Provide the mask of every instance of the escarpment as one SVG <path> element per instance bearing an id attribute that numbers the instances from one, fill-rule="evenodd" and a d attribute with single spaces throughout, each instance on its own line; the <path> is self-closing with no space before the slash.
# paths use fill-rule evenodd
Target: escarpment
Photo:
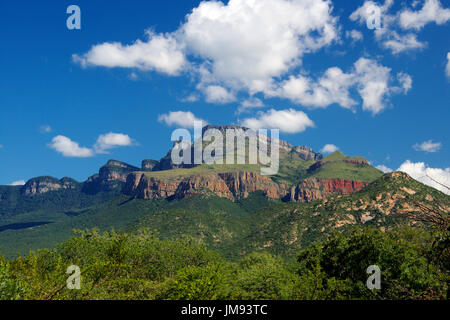
<path id="1" fill-rule="evenodd" d="M 247 198 L 251 192 L 262 191 L 267 197 L 278 199 L 287 195 L 287 188 L 283 185 L 279 185 L 274 182 L 268 177 L 262 176 L 254 172 L 243 171 L 239 172 L 209 173 L 186 176 L 178 176 L 168 178 L 150 175 L 140 172 L 129 174 L 127 181 L 124 188 L 124 193 L 141 199 L 164 198 L 174 198 L 179 199 L 188 197 L 194 194 L 211 192 L 218 196 L 234 200 L 238 198 Z"/>
<path id="2" fill-rule="evenodd" d="M 359 191 L 368 185 L 368 183 L 364 182 L 340 179 L 323 179 L 313 178 L 311 179 L 306 179 L 297 185 L 292 187 L 290 193 L 290 200 L 297 202 L 310 202 L 310 201 L 322 199 L 338 194 L 338 195 L 349 194 Z"/>

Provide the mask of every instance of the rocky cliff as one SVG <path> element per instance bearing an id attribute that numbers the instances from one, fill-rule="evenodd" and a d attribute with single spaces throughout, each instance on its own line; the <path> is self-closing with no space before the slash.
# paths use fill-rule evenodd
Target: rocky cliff
<path id="1" fill-rule="evenodd" d="M 268 177 L 259 175 L 258 173 L 246 171 L 240 172 L 231 172 L 200 174 L 188 176 L 181 176 L 168 178 L 156 175 L 151 175 L 140 172 L 130 173 L 124 188 L 124 193 L 137 198 L 146 199 L 160 198 L 175 199 L 185 198 L 197 193 L 211 192 L 218 196 L 234 200 L 240 198 L 247 198 L 251 192 L 261 191 L 269 198 L 300 202 L 309 202 L 315 200 L 321 199 L 338 194 L 348 194 L 356 192 L 368 185 L 368 183 L 341 179 L 308 179 L 303 181 L 295 186 L 289 187 L 283 184 L 278 184 Z"/>
<path id="2" fill-rule="evenodd" d="M 139 172 L 129 174 L 126 184 L 124 188 L 124 193 L 141 199 L 164 198 L 174 198 L 179 199 L 191 196 L 192 194 L 210 192 L 214 193 L 215 195 L 233 200 L 237 198 L 246 198 L 252 192 L 259 191 L 263 191 L 266 196 L 272 198 L 279 198 L 283 197 L 287 194 L 287 190 L 286 186 L 277 184 L 270 179 L 253 172 L 241 171 L 243 172 L 236 172 L 212 173 L 166 178 L 149 175 L 145 173 Z"/>
<path id="3" fill-rule="evenodd" d="M 301 202 L 309 202 L 314 200 L 323 199 L 336 194 L 350 194 L 359 191 L 368 185 L 368 183 L 341 179 L 323 179 L 313 178 L 311 179 L 307 179 L 295 186 L 291 187 L 290 194 L 290 201 Z"/>
<path id="4" fill-rule="evenodd" d="M 32 196 L 42 194 L 51 191 L 56 191 L 68 189 L 74 189 L 80 186 L 78 182 L 70 178 L 65 177 L 60 180 L 53 177 L 45 176 L 43 177 L 39 177 L 31 179 L 21 188 L 21 194 L 28 196 Z"/>
<path id="5" fill-rule="evenodd" d="M 109 160 L 106 165 L 102 166 L 99 171 L 99 173 L 92 176 L 84 183 L 83 187 L 83 191 L 90 194 L 95 193 L 102 191 L 115 191 L 119 192 L 122 188 L 127 179 L 128 174 L 132 172 L 140 170 L 139 168 L 130 165 L 126 163 L 115 160 Z"/>

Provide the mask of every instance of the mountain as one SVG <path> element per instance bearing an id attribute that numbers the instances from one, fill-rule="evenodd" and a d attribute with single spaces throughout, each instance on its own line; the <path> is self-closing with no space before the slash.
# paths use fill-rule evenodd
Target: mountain
<path id="1" fill-rule="evenodd" d="M 83 192 L 91 194 L 95 194 L 102 191 L 113 191 L 119 192 L 122 190 L 123 186 L 126 181 L 128 174 L 129 174 L 140 169 L 138 168 L 123 162 L 115 160 L 109 160 L 106 165 L 101 167 L 98 174 L 94 174 L 93 176 L 89 177 L 87 181 L 83 184 Z"/>
<path id="2" fill-rule="evenodd" d="M 98 228 L 108 230 L 112 228 L 129 230 L 139 226 L 149 226 L 159 232 L 162 237 L 171 238 L 186 234 L 202 239 L 211 246 L 231 256 L 237 256 L 244 252 L 264 248 L 292 256 L 295 251 L 323 238 L 330 232 L 354 225 L 376 225 L 381 228 L 388 228 L 399 223 L 411 223 L 403 216 L 407 210 L 416 210 L 417 204 L 446 203 L 438 209 L 448 213 L 448 197 L 400 173 L 384 175 L 362 157 L 346 156 L 339 151 L 324 157 L 307 146 L 295 146 L 280 140 L 280 163 L 278 175 L 270 176 L 261 175 L 261 164 L 218 165 L 202 164 L 183 167 L 171 163 L 170 152 L 159 160 L 145 159 L 139 167 L 115 160 L 110 160 L 95 174 L 82 183 L 69 178 L 40 177 L 31 179 L 23 186 L 0 186 L 0 252 L 9 256 L 44 247 L 50 247 L 68 238 L 73 229 Z M 250 129 L 234 126 L 208 126 L 203 129 L 204 135 L 208 128 L 223 132 L 227 129 L 235 129 L 238 135 L 252 135 Z M 208 147 L 208 143 L 202 142 L 202 148 Z"/>
<path id="3" fill-rule="evenodd" d="M 427 227 L 427 225 L 417 220 L 417 215 L 427 216 L 428 211 L 423 208 L 432 208 L 447 216 L 450 211 L 450 197 L 432 188 L 418 182 L 403 173 L 396 172 L 384 175 L 357 192 L 351 194 L 333 195 L 326 198 L 308 202 L 284 202 L 278 199 L 268 197 L 261 191 L 249 192 L 248 197 L 220 197 L 214 192 L 194 193 L 187 197 L 179 198 L 155 197 L 144 199 L 118 194 L 111 200 L 86 207 L 67 211 L 61 210 L 35 211 L 28 214 L 13 216 L 7 224 L 3 218 L 0 227 L 0 252 L 10 257 L 43 247 L 51 247 L 69 237 L 74 229 L 98 228 L 102 230 L 116 229 L 130 231 L 145 227 L 155 230 L 162 239 L 176 239 L 186 235 L 202 240 L 211 248 L 217 250 L 227 257 L 234 259 L 254 251 L 264 250 L 281 255 L 292 260 L 298 251 L 326 238 L 335 231 L 346 232 L 355 226 L 372 226 L 384 231 L 403 225 Z"/>

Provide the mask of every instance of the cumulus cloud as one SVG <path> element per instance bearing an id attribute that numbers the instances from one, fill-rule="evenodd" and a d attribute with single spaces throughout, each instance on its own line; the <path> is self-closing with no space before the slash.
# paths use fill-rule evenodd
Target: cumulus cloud
<path id="1" fill-rule="evenodd" d="M 447 61 L 446 70 L 446 74 L 449 78 L 450 76 L 450 52 L 448 52 L 447 55 Z"/>
<path id="2" fill-rule="evenodd" d="M 417 49 L 422 49 L 426 47 L 426 43 L 418 41 L 416 34 L 411 33 L 400 35 L 397 32 L 393 31 L 388 34 L 382 44 L 386 48 L 391 50 L 393 54 L 398 54 L 405 51 Z"/>
<path id="3" fill-rule="evenodd" d="M 159 122 L 164 123 L 169 126 L 173 126 L 175 125 L 184 128 L 193 128 L 194 126 L 194 122 L 196 121 L 200 122 L 199 121 L 203 122 L 204 126 L 207 122 L 199 118 L 195 117 L 195 115 L 191 112 L 177 111 L 173 111 L 175 112 L 170 112 L 166 114 L 159 115 L 158 120 Z"/>
<path id="4" fill-rule="evenodd" d="M 203 89 L 206 99 L 207 102 L 220 104 L 224 104 L 232 102 L 236 100 L 236 97 L 224 87 L 216 85 L 209 85 Z"/>
<path id="5" fill-rule="evenodd" d="M 413 178 L 427 185 L 439 190 L 448 195 L 450 195 L 450 191 L 442 185 L 450 186 L 450 168 L 440 169 L 442 168 L 432 168 L 427 166 L 424 162 L 420 162 L 414 163 L 408 160 L 399 167 L 398 171 L 406 172 Z"/>
<path id="6" fill-rule="evenodd" d="M 188 51 L 212 63 L 204 65 L 212 75 L 212 79 L 225 83 L 230 87 L 236 88 L 245 87 L 253 92 L 262 91 L 272 82 L 273 77 L 281 76 L 292 68 L 299 65 L 304 54 L 322 48 L 338 38 L 336 18 L 331 15 L 332 4 L 327 0 L 298 0 L 294 1 L 280 0 L 230 0 L 227 4 L 217 1 L 204 1 L 187 16 L 186 23 L 179 29 L 179 36 L 186 45 Z"/>
<path id="7" fill-rule="evenodd" d="M 265 91 L 277 79 L 301 64 L 302 56 L 320 49 L 338 39 L 337 17 L 332 16 L 332 3 L 328 0 L 231 0 L 226 4 L 219 1 L 203 1 L 186 16 L 186 21 L 173 33 L 159 34 L 148 32 L 148 41 L 138 40 L 128 46 L 114 41 L 93 46 L 86 54 L 72 56 L 74 60 L 84 66 L 94 66 L 136 68 L 144 70 L 154 70 L 170 74 L 177 74 L 188 66 L 191 73 L 199 76 L 200 88 L 205 94 L 207 101 L 225 103 L 233 100 L 233 91 L 245 90 L 252 93 Z M 188 56 L 195 57 L 195 63 L 190 64 L 186 61 Z"/>
<path id="8" fill-rule="evenodd" d="M 321 78 L 316 81 L 302 75 L 296 76 L 290 76 L 288 80 L 281 82 L 278 88 L 274 89 L 266 95 L 270 97 L 278 97 L 285 98 L 308 107 L 319 107 L 323 108 L 335 103 L 345 108 L 351 108 L 358 103 L 350 96 L 350 89 L 356 88 L 362 100 L 362 105 L 363 109 L 376 114 L 386 108 L 388 98 L 391 94 L 400 92 L 398 87 L 391 85 L 392 80 L 391 69 L 380 64 L 376 60 L 365 58 L 360 58 L 355 63 L 349 73 L 344 73 L 340 68 L 334 67 L 328 69 Z M 412 80 L 410 76 L 404 73 L 398 73 L 397 79 L 405 94 L 412 86 Z"/>
<path id="9" fill-rule="evenodd" d="M 127 45 L 123 45 L 117 42 L 109 42 L 95 45 L 86 53 L 82 55 L 73 54 L 73 61 L 79 63 L 84 67 L 93 66 L 99 66 L 111 68 L 115 67 L 130 68 L 134 68 L 142 70 L 153 70 L 170 75 L 178 75 L 186 66 L 187 62 L 184 54 L 182 45 L 170 34 L 156 34 L 150 30 L 146 32 L 148 38 L 146 41 L 136 40 L 133 44 Z"/>
<path id="10" fill-rule="evenodd" d="M 351 39 L 354 42 L 361 41 L 363 40 L 363 36 L 362 32 L 356 30 L 352 30 L 350 31 L 346 31 L 345 35 L 346 37 Z"/>
<path id="11" fill-rule="evenodd" d="M 61 135 L 57 135 L 59 136 L 54 137 L 49 145 L 49 147 L 60 153 L 66 157 L 72 157 L 85 158 L 94 156 L 94 152 L 91 148 L 80 147 L 78 143 L 73 141 L 69 138 Z"/>
<path id="12" fill-rule="evenodd" d="M 267 93 L 267 96 L 274 97 L 286 98 L 296 103 L 311 107 L 319 107 L 324 108 L 335 102 L 345 108 L 349 108 L 357 104 L 350 96 L 349 88 L 354 85 L 355 81 L 353 74 L 347 74 L 337 67 L 333 67 L 328 69 L 321 78 L 316 81 L 302 75 L 294 76 L 290 76 L 289 79 L 281 82 L 279 87 Z"/>
<path id="13" fill-rule="evenodd" d="M 60 153 L 65 157 L 87 158 L 93 156 L 97 154 L 107 154 L 110 149 L 117 147 L 125 146 L 129 146 L 133 144 L 133 140 L 127 135 L 119 133 L 108 133 L 99 136 L 95 144 L 92 148 L 80 147 L 79 143 L 73 141 L 69 138 L 61 135 L 55 136 L 52 140 L 52 142 L 48 144 L 48 148 L 49 147 Z"/>
<path id="14" fill-rule="evenodd" d="M 398 54 L 409 51 L 424 49 L 427 44 L 418 39 L 416 32 L 427 23 L 433 20 L 428 14 L 429 20 L 422 18 L 427 16 L 428 9 L 419 11 L 424 12 L 416 16 L 417 12 L 406 8 L 395 13 L 390 12 L 393 4 L 393 0 L 386 0 L 382 6 L 372 0 L 368 0 L 350 15 L 350 19 L 360 23 L 361 25 L 366 24 L 372 12 L 369 8 L 374 5 L 380 9 L 380 18 L 382 23 L 381 28 L 374 30 L 376 40 L 386 49 L 390 50 L 394 54 Z M 424 7 L 429 7 L 429 2 L 436 2 L 436 0 L 426 0 Z M 410 28 L 412 21 L 415 20 L 417 28 Z M 406 31 L 406 29 L 416 29 L 411 31 Z M 416 18 L 420 16 L 421 18 Z"/>
<path id="15" fill-rule="evenodd" d="M 414 150 L 418 151 L 422 151 L 430 153 L 432 153 L 436 152 L 440 150 L 442 146 L 442 143 L 440 142 L 433 142 L 432 140 L 428 140 L 419 144 L 420 143 L 415 144 L 413 147 Z"/>
<path id="16" fill-rule="evenodd" d="M 384 173 L 389 173 L 393 171 L 392 169 L 384 165 L 377 165 L 376 168 Z"/>
<path id="17" fill-rule="evenodd" d="M 337 18 L 333 14 L 333 6 L 331 0 L 230 0 L 226 4 L 220 1 L 203 1 L 187 15 L 184 23 L 171 33 L 159 34 L 148 32 L 148 41 L 138 40 L 128 46 L 117 42 L 99 44 L 83 55 L 74 55 L 74 60 L 85 66 L 121 67 L 154 70 L 171 74 L 177 74 L 182 70 L 187 70 L 197 83 L 196 88 L 204 95 L 206 102 L 224 104 L 236 101 L 241 92 L 246 92 L 251 97 L 259 92 L 266 97 L 286 98 L 301 106 L 323 108 L 335 103 L 345 108 L 352 108 L 358 104 L 348 91 L 355 87 L 363 99 L 363 108 L 376 114 L 386 107 L 388 95 L 396 91 L 389 86 L 390 69 L 365 58 L 359 59 L 348 74 L 337 67 L 331 67 L 319 77 L 310 76 L 305 71 L 299 74 L 298 70 L 302 63 L 303 57 L 338 41 L 340 29 Z M 413 39 L 404 38 L 393 39 L 391 34 L 390 42 L 385 45 L 396 51 L 403 50 L 400 46 L 412 46 Z M 368 1 L 350 17 L 355 20 L 363 20 L 367 13 L 364 8 L 373 1 Z M 362 41 L 362 32 L 350 29 L 345 35 L 355 41 Z M 382 11 L 386 14 L 392 3 L 392 0 L 387 0 Z M 374 76 L 370 75 L 368 67 L 374 67 Z M 238 113 L 246 108 L 243 103 L 238 109 Z M 390 19 L 387 25 L 391 25 L 394 19 L 389 15 Z"/>
<path id="18" fill-rule="evenodd" d="M 303 112 L 292 109 L 282 110 L 277 110 L 271 109 L 266 112 L 258 112 L 258 118 L 248 118 L 242 121 L 243 126 L 251 128 L 255 130 L 260 129 L 278 129 L 282 132 L 291 133 L 296 133 L 305 131 L 309 127 L 314 127 L 315 125 L 313 121 Z"/>
<path id="19" fill-rule="evenodd" d="M 96 144 L 94 146 L 94 151 L 99 154 L 103 154 L 108 153 L 108 150 L 117 147 L 129 146 L 133 144 L 133 141 L 128 135 L 120 133 L 114 133 L 110 132 L 110 133 L 100 135 L 97 140 Z"/>
<path id="20" fill-rule="evenodd" d="M 405 29 L 414 29 L 419 30 L 423 28 L 426 24 L 434 22 L 439 25 L 443 24 L 450 20 L 450 9 L 443 8 L 439 0 L 425 0 L 423 7 L 417 11 L 406 9 L 401 12 L 399 16 L 400 20 L 400 26 Z"/>
<path id="21" fill-rule="evenodd" d="M 375 115 L 386 107 L 385 102 L 387 95 L 389 95 L 390 91 L 389 87 L 390 69 L 378 64 L 376 61 L 364 58 L 360 58 L 355 64 L 355 70 L 358 80 L 358 87 L 357 89 L 363 101 L 363 109 L 371 111 Z"/>
<path id="22" fill-rule="evenodd" d="M 339 148 L 333 144 L 327 144 L 319 151 L 322 153 L 326 154 L 335 152 L 340 149 Z"/>
<path id="23" fill-rule="evenodd" d="M 264 103 L 259 99 L 254 97 L 251 97 L 241 102 L 240 106 L 238 108 L 237 112 L 240 113 L 245 111 L 249 109 L 257 108 L 261 108 L 264 107 Z"/>
<path id="24" fill-rule="evenodd" d="M 8 185 L 13 186 L 21 186 L 25 185 L 26 182 L 23 180 L 17 180 L 19 181 L 15 181 Z"/>
<path id="25" fill-rule="evenodd" d="M 401 89 L 405 95 L 412 87 L 412 80 L 411 76 L 405 73 L 400 72 L 400 73 L 397 74 L 397 78 L 401 86 Z"/>

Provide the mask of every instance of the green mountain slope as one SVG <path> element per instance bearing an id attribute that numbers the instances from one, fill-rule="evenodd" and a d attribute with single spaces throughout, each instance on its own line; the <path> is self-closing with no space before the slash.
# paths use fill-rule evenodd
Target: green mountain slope
<path id="1" fill-rule="evenodd" d="M 291 258 L 301 249 L 308 247 L 316 241 L 323 240 L 335 230 L 345 231 L 354 226 L 371 226 L 385 230 L 401 224 L 421 225 L 410 218 L 414 214 L 422 214 L 421 205 L 433 208 L 448 216 L 450 209 L 450 197 L 434 189 L 419 183 L 405 174 L 397 172 L 385 175 L 357 193 L 334 197 L 309 203 L 283 203 L 278 200 L 270 200 L 261 193 L 253 193 L 248 198 L 235 202 L 209 194 L 196 195 L 182 200 L 144 200 L 130 198 L 122 195 L 109 202 L 70 212 L 62 212 L 36 211 L 19 220 L 10 219 L 6 227 L 4 222 L 0 224 L 0 251 L 9 257 L 43 247 L 50 247 L 70 237 L 73 229 L 99 228 L 101 230 L 119 229 L 127 231 L 147 227 L 158 232 L 162 239 L 176 239 L 186 234 L 202 240 L 210 247 L 219 251 L 229 258 L 235 258 L 254 251 L 265 250 Z"/>

